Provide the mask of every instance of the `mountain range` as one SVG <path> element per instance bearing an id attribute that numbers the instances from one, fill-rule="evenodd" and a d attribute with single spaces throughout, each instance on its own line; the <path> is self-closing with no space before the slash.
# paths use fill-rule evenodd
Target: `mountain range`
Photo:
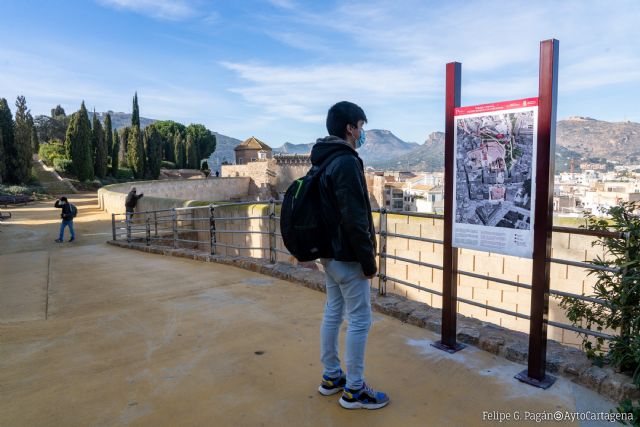
<path id="1" fill-rule="evenodd" d="M 131 126 L 131 121 L 132 115 L 128 113 L 110 111 L 106 112 L 96 112 L 97 115 L 102 124 L 107 114 L 111 116 L 112 125 L 112 129 L 119 129 L 124 127 Z M 142 117 L 140 117 L 140 126 L 142 129 L 149 125 L 158 120 Z M 93 117 L 93 110 L 88 113 L 89 120 L 92 121 Z"/>
<path id="2" fill-rule="evenodd" d="M 366 143 L 358 152 L 364 163 L 368 165 L 383 161 L 389 158 L 391 152 L 393 156 L 403 155 L 410 152 L 418 148 L 419 144 L 411 142 L 406 142 L 398 138 L 391 132 L 387 130 L 372 129 L 366 131 Z M 294 144 L 287 142 L 280 147 L 274 148 L 274 152 L 278 153 L 295 154 L 309 154 L 314 143 L 298 144 Z"/>
<path id="3" fill-rule="evenodd" d="M 615 161 L 622 163 L 638 163 L 640 159 L 640 123 L 630 122 L 606 122 L 587 117 L 572 117 L 558 122 L 556 138 L 559 145 L 577 153 L 585 160 Z"/>
<path id="4" fill-rule="evenodd" d="M 557 122 L 556 141 L 556 173 L 569 170 L 572 158 L 577 171 L 581 162 L 593 162 L 597 163 L 616 162 L 626 164 L 640 163 L 640 123 L 630 122 L 608 122 L 586 117 L 572 117 Z M 366 166 L 385 170 L 434 171 L 442 171 L 444 166 L 444 132 L 431 132 L 422 144 L 403 141 L 388 130 L 373 129 L 366 132 L 366 143 L 358 152 Z M 217 148 L 210 158 L 215 165 L 216 160 L 218 165 L 225 161 L 233 163 L 235 159 L 234 147 L 242 141 L 213 131 L 217 139 Z M 298 144 L 287 142 L 280 147 L 273 148 L 274 153 L 305 154 L 309 153 L 314 142 Z M 131 124 L 131 114 L 110 111 L 113 127 L 118 128 Z M 141 117 L 141 126 L 145 127 L 157 120 Z M 102 121 L 107 113 L 97 113 Z"/>
<path id="5" fill-rule="evenodd" d="M 557 122 L 556 141 L 556 155 L 555 166 L 556 172 L 568 171 L 573 158 L 575 170 L 579 170 L 580 162 L 593 162 L 597 163 L 616 162 L 624 164 L 640 163 L 640 123 L 630 122 L 609 122 L 583 117 L 571 117 Z M 404 142 L 387 130 L 368 130 L 366 134 L 367 142 L 359 151 L 366 166 L 384 170 L 439 171 L 444 170 L 444 132 L 432 132 L 422 144 Z M 308 153 L 313 144 L 295 144 L 287 143 L 279 151 L 293 153 Z"/>

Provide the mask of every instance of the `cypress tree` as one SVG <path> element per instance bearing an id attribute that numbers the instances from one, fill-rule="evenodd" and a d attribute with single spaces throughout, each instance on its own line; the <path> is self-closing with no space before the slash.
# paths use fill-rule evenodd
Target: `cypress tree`
<path id="1" fill-rule="evenodd" d="M 174 145 L 175 155 L 174 153 L 175 163 L 177 168 L 185 168 L 185 160 L 186 155 L 185 150 L 184 140 L 180 132 L 176 132 L 174 139 Z"/>
<path id="2" fill-rule="evenodd" d="M 128 160 L 129 166 L 132 170 L 135 178 L 144 178 L 145 155 L 142 137 L 139 127 L 133 126 L 129 132 L 128 147 Z"/>
<path id="3" fill-rule="evenodd" d="M 0 128 L 1 140 L 3 141 L 2 148 L 2 161 L 0 161 L 1 175 L 3 182 L 10 181 L 10 172 L 13 167 L 13 160 L 15 156 L 13 152 L 14 148 L 14 126 L 12 114 L 7 101 L 5 98 L 0 98 Z"/>
<path id="4" fill-rule="evenodd" d="M 82 181 L 88 180 L 92 180 L 94 176 L 92 149 L 91 141 L 92 137 L 91 125 L 88 118 L 88 114 L 83 100 L 79 110 L 73 116 L 67 130 L 65 144 L 68 157 L 71 159 L 73 167 L 78 179 Z"/>
<path id="5" fill-rule="evenodd" d="M 137 93 L 136 91 L 133 100 L 132 115 L 132 119 L 131 123 L 132 127 L 136 127 L 140 128 L 140 121 L 139 110 Z"/>
<path id="6" fill-rule="evenodd" d="M 32 152 L 36 154 L 39 152 L 39 141 L 37 131 L 37 129 L 34 123 L 33 116 L 32 118 L 30 114 L 29 116 L 31 129 L 31 142 Z"/>
<path id="7" fill-rule="evenodd" d="M 146 177 L 152 179 L 158 179 L 160 172 L 162 157 L 162 139 L 160 134 L 155 126 L 151 125 L 144 129 L 144 145 L 147 158 L 146 163 Z"/>
<path id="8" fill-rule="evenodd" d="M 6 156 L 4 155 L 4 151 L 3 134 L 1 128 L 0 130 L 0 183 L 2 183 L 4 178 L 3 178 L 5 171 L 5 164 Z"/>
<path id="9" fill-rule="evenodd" d="M 111 117 L 108 112 L 104 121 L 104 140 L 107 152 L 107 158 L 112 158 L 113 140 L 113 133 Z"/>
<path id="10" fill-rule="evenodd" d="M 94 109 L 92 128 L 92 140 L 94 172 L 97 177 L 102 179 L 106 176 L 107 168 L 107 156 L 104 138 L 104 131 L 100 121 Z"/>
<path id="11" fill-rule="evenodd" d="M 30 114 L 27 108 L 25 96 L 18 96 L 16 102 L 14 146 L 13 152 L 15 157 L 13 159 L 12 169 L 9 181 L 15 183 L 27 183 L 30 174 L 32 157 L 31 136 L 31 127 L 29 121 Z"/>
<path id="12" fill-rule="evenodd" d="M 120 141 L 118 133 L 115 129 L 113 132 L 113 145 L 111 151 L 111 173 L 113 177 L 117 177 L 118 175 L 119 162 L 120 146 Z"/>
<path id="13" fill-rule="evenodd" d="M 119 155 L 118 153 L 119 159 L 119 164 L 124 167 L 128 167 L 128 141 L 129 137 L 130 127 L 124 127 L 120 129 L 120 139 L 119 137 L 120 142 Z"/>
<path id="14" fill-rule="evenodd" d="M 186 167 L 190 169 L 198 169 L 198 153 L 195 141 L 193 135 L 188 133 L 186 139 Z"/>

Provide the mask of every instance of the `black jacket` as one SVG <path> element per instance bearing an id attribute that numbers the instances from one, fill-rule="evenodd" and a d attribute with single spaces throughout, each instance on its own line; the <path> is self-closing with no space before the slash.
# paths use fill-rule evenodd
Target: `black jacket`
<path id="1" fill-rule="evenodd" d="M 66 221 L 73 220 L 73 215 L 71 211 L 71 207 L 69 202 L 63 203 L 62 204 L 60 200 L 56 200 L 54 207 L 62 209 L 61 216 L 62 219 Z"/>
<path id="2" fill-rule="evenodd" d="M 125 202 L 126 211 L 129 212 L 133 212 L 135 207 L 136 207 L 138 200 L 143 197 L 143 194 L 135 195 L 137 194 L 132 191 L 130 191 L 127 196 Z"/>
<path id="3" fill-rule="evenodd" d="M 333 258 L 339 261 L 360 262 L 365 276 L 369 276 L 375 274 L 377 270 L 375 256 L 376 246 L 375 231 L 372 217 L 368 191 L 364 174 L 363 163 L 356 152 L 345 140 L 332 136 L 318 139 L 311 152 L 311 161 L 314 166 L 319 166 L 327 157 L 342 150 L 345 154 L 334 159 L 321 174 L 319 178 L 320 195 L 322 204 L 322 216 L 327 224 L 330 233 Z"/>

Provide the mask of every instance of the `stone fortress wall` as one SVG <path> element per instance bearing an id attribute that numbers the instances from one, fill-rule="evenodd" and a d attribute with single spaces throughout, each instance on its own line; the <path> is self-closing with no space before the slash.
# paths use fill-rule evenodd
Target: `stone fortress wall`
<path id="1" fill-rule="evenodd" d="M 239 165 L 221 165 L 221 177 L 250 177 L 252 182 L 249 187 L 248 195 L 254 200 L 268 200 L 271 198 L 278 199 L 280 193 L 284 193 L 290 184 L 296 179 L 305 175 L 311 166 L 311 164 L 303 161 L 296 161 L 292 158 L 286 159 L 275 157 L 275 158 L 262 161 L 251 162 L 247 164 Z"/>
<path id="2" fill-rule="evenodd" d="M 249 192 L 250 177 L 236 177 L 232 178 L 219 178 L 195 179 L 146 181 L 124 183 L 106 186 L 98 190 L 99 207 L 109 213 L 124 213 L 126 196 L 132 187 L 136 187 L 138 194 L 144 193 L 144 197 L 139 200 L 137 207 L 137 211 L 147 211 L 188 206 L 190 201 L 246 200 L 246 196 Z"/>

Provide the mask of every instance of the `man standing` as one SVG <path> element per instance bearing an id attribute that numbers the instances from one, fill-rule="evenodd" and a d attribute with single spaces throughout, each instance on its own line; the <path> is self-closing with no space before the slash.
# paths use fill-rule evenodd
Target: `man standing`
<path id="1" fill-rule="evenodd" d="M 131 222 L 138 200 L 143 197 L 143 192 L 139 195 L 136 194 L 136 188 L 132 187 L 126 198 L 125 203 L 126 217 L 126 221 L 127 241 L 131 242 Z"/>
<path id="2" fill-rule="evenodd" d="M 63 196 L 55 202 L 55 207 L 62 209 L 61 214 L 62 221 L 60 226 L 59 237 L 55 242 L 60 243 L 64 243 L 64 231 L 65 227 L 69 227 L 70 234 L 70 238 L 69 242 L 73 242 L 75 240 L 75 236 L 73 224 L 74 212 L 71 204 L 69 203 L 67 198 Z"/>
<path id="3" fill-rule="evenodd" d="M 132 215 L 135 210 L 135 208 L 139 199 L 143 197 L 143 192 L 139 195 L 136 194 L 136 188 L 132 187 L 131 191 L 128 194 L 125 201 L 125 206 L 127 215 L 127 219 L 129 219 Z"/>
<path id="4" fill-rule="evenodd" d="M 326 124 L 330 136 L 318 139 L 311 152 L 311 160 L 314 167 L 322 164 L 324 160 L 338 152 L 344 153 L 334 159 L 319 176 L 319 189 L 323 219 L 327 225 L 333 256 L 321 259 L 325 272 L 327 298 L 321 330 L 321 358 L 324 368 L 322 382 L 318 390 L 322 395 L 331 395 L 343 391 L 339 404 L 346 409 L 377 409 L 389 404 L 389 397 L 384 393 L 375 391 L 364 382 L 364 358 L 367 339 L 371 323 L 370 282 L 377 270 L 375 258 L 375 233 L 362 161 L 355 150 L 366 142 L 363 126 L 367 121 L 364 111 L 358 105 L 344 101 L 333 105 L 328 112 Z M 346 375 L 341 368 L 338 347 L 338 336 L 344 313 L 348 316 L 345 357 Z"/>

